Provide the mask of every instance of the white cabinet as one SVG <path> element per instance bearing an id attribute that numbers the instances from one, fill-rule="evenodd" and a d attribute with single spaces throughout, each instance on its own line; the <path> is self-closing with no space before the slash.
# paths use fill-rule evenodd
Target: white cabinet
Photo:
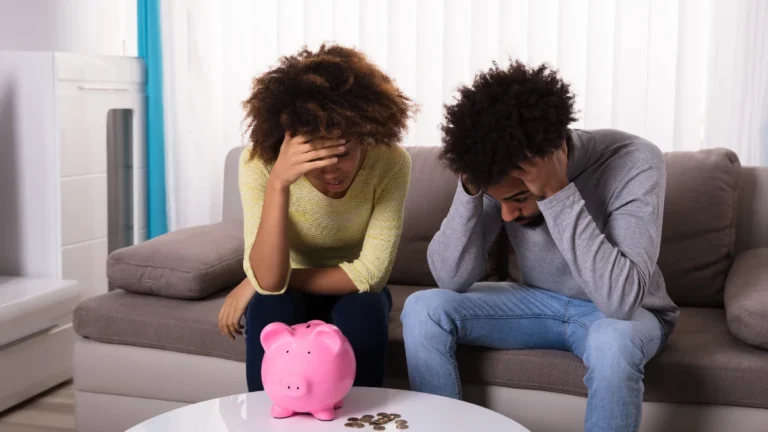
<path id="1" fill-rule="evenodd" d="M 118 56 L 101 56 L 46 52 L 0 52 L 0 275 L 60 278 L 78 281 L 83 299 L 108 291 L 105 265 L 108 253 L 116 248 L 143 241 L 147 238 L 145 124 L 146 106 L 145 67 L 141 59 Z"/>

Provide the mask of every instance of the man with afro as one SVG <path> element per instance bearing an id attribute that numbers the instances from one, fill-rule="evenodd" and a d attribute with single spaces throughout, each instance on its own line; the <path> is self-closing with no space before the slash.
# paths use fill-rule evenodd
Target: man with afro
<path id="1" fill-rule="evenodd" d="M 568 128 L 575 119 L 574 96 L 565 82 L 548 65 L 530 67 L 514 60 L 504 69 L 497 65 L 477 75 L 471 85 L 460 87 L 457 101 L 446 108 L 442 158 L 459 178 L 452 206 L 428 249 L 428 264 L 440 288 L 418 292 L 407 298 L 402 317 L 411 389 L 461 399 L 460 381 L 455 355 L 456 343 L 502 349 L 547 349 L 569 351 L 581 358 L 588 369 L 584 381 L 588 389 L 585 431 L 638 431 L 641 418 L 644 365 L 661 350 L 676 323 L 680 311 L 667 294 L 664 280 L 657 264 L 661 238 L 666 175 L 663 153 L 648 140 L 617 130 L 579 130 Z M 503 227 L 516 253 L 522 276 L 520 282 L 480 282 L 490 247 Z"/>

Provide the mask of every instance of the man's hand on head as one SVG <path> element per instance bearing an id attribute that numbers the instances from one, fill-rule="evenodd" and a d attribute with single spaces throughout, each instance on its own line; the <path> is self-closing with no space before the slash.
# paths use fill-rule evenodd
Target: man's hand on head
<path id="1" fill-rule="evenodd" d="M 512 173 L 523 181 L 533 195 L 546 199 L 554 195 L 566 187 L 569 183 L 567 176 L 568 151 L 565 142 L 561 147 L 551 154 L 545 157 L 534 157 L 521 164 L 520 169 L 515 169 Z"/>

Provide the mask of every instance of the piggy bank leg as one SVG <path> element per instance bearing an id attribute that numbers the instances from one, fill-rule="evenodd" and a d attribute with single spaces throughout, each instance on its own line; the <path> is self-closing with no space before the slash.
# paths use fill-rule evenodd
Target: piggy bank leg
<path id="1" fill-rule="evenodd" d="M 284 418 L 292 416 L 294 413 L 294 411 L 280 407 L 276 405 L 272 405 L 271 411 L 271 415 L 275 418 Z"/>
<path id="2" fill-rule="evenodd" d="M 311 413 L 314 417 L 320 420 L 329 421 L 334 419 L 335 418 L 335 414 L 332 408 L 330 409 L 323 410 L 317 411 L 315 411 Z"/>
<path id="3" fill-rule="evenodd" d="M 334 409 L 338 409 L 343 407 L 344 402 L 343 399 L 341 399 L 334 405 Z"/>

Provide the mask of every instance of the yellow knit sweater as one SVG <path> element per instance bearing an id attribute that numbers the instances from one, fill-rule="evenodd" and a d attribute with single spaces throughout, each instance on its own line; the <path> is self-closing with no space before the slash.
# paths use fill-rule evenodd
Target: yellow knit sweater
<path id="1" fill-rule="evenodd" d="M 343 198 L 332 199 L 318 191 L 303 176 L 289 188 L 288 235 L 291 268 L 323 268 L 341 266 L 360 292 L 379 292 L 389 277 L 401 235 L 404 202 L 410 180 L 411 158 L 401 146 L 370 146 L 366 155 L 362 167 Z M 267 181 L 272 164 L 268 165 L 258 158 L 249 159 L 250 148 L 245 148 L 240 157 L 239 185 L 244 214 L 244 238 L 245 242 L 244 271 L 257 292 L 264 294 L 282 294 L 288 283 L 278 292 L 267 292 L 260 287 L 251 268 L 249 258 L 260 220 Z"/>

